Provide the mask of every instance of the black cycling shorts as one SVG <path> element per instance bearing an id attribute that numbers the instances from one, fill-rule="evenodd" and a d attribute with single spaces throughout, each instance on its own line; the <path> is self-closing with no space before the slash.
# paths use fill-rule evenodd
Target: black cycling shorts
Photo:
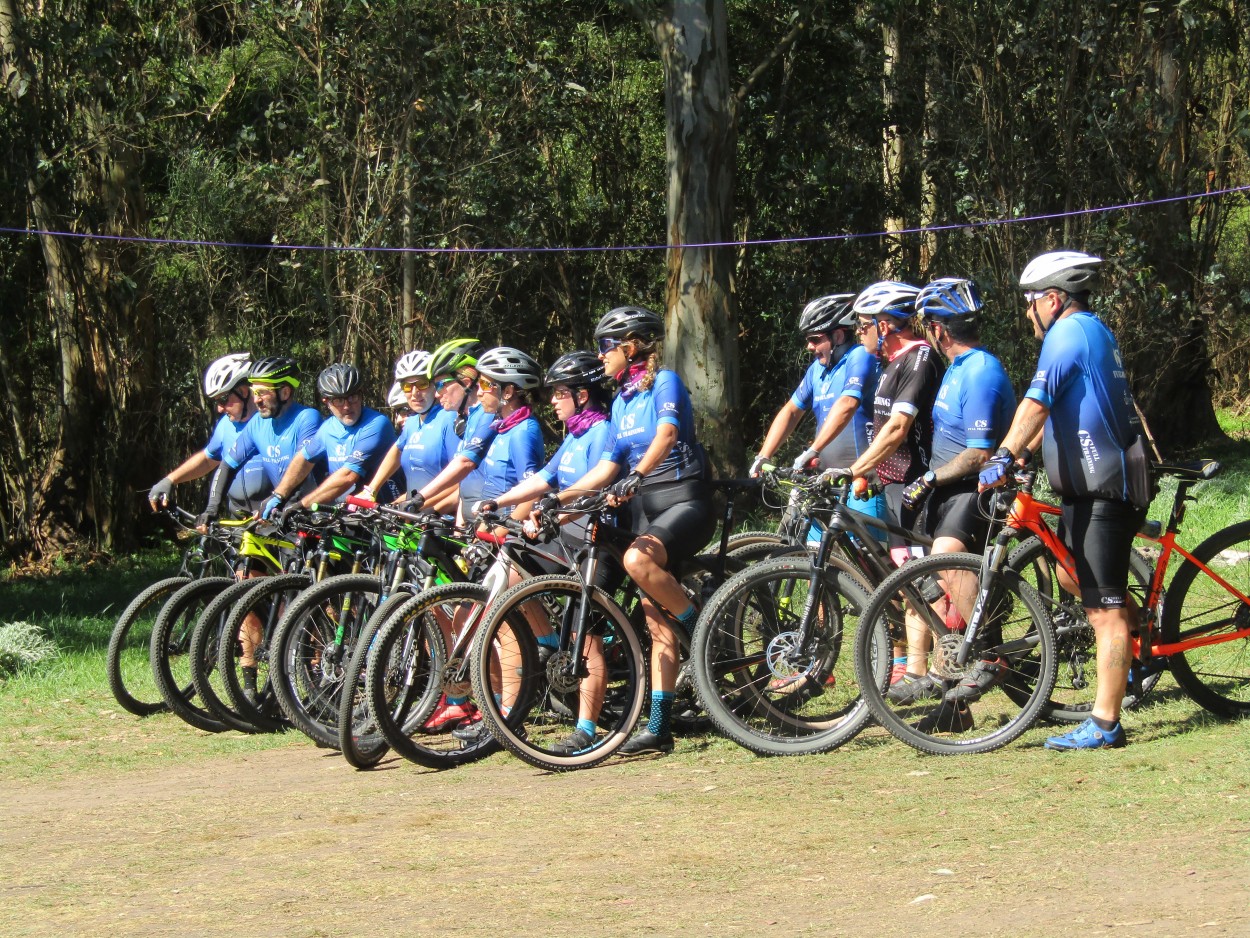
<path id="1" fill-rule="evenodd" d="M 1145 520 L 1146 510 L 1128 502 L 1094 498 L 1063 497 L 1059 536 L 1073 553 L 1083 604 L 1088 609 L 1115 608 L 1125 606 L 1128 585 L 1130 558 L 1134 537 Z"/>
<path id="2" fill-rule="evenodd" d="M 618 590 L 625 580 L 625 572 L 614 555 L 602 549 L 599 554 L 597 570 L 594 584 L 610 594 Z M 581 533 L 562 530 L 561 537 L 542 546 L 543 551 L 570 561 L 585 542 Z M 531 553 L 526 555 L 528 561 L 527 566 L 531 573 L 552 573 L 569 574 L 568 563 L 560 563 Z M 531 569 L 529 564 L 538 569 Z"/>
<path id="3" fill-rule="evenodd" d="M 990 522 L 983 512 L 976 478 L 968 480 L 962 480 L 936 488 L 931 494 L 924 509 L 923 530 L 930 538 L 952 537 L 964 544 L 964 550 L 976 553 L 983 552 Z"/>
<path id="4" fill-rule="evenodd" d="M 907 487 L 906 483 L 887 483 L 882 486 L 887 508 L 889 520 L 909 531 L 916 531 L 920 516 L 919 512 L 904 508 L 902 504 L 902 495 Z M 911 557 L 923 556 L 924 550 L 905 537 L 890 531 L 885 540 L 896 565 L 900 565 Z"/>
<path id="5" fill-rule="evenodd" d="M 659 540 L 665 547 L 668 557 L 667 568 L 671 570 L 677 562 L 693 557 L 704 549 L 716 528 L 717 520 L 709 487 L 701 479 L 643 486 L 630 504 L 634 506 L 634 529 L 640 536 L 649 535 Z"/>

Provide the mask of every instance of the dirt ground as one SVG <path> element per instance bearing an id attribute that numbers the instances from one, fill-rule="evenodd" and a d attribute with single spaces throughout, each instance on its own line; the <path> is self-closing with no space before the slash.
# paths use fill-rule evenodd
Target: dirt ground
<path id="1" fill-rule="evenodd" d="M 188 760 L 180 764 L 2 783 L 5 823 L 0 830 L 0 935 L 114 936 L 591 935 L 913 935 L 937 932 L 978 936 L 1095 934 L 1241 936 L 1250 934 L 1250 825 L 1245 794 L 1229 796 L 1227 813 L 1204 825 L 1160 810 L 1177 793 L 1161 778 L 1159 795 L 1137 802 L 1090 791 L 1083 815 L 1080 768 L 1053 781 L 1053 760 L 1038 754 L 1036 788 L 1021 792 L 1019 767 L 998 775 L 989 760 L 926 760 L 893 743 L 868 740 L 821 758 L 764 761 L 722 749 L 608 764 L 586 772 L 548 776 L 501 754 L 458 771 L 434 774 L 391 758 L 374 772 L 356 773 L 336 754 L 292 742 L 268 751 Z"/>

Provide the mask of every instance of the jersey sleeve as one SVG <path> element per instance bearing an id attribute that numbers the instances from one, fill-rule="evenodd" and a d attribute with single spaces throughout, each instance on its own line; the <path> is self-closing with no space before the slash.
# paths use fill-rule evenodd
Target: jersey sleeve
<path id="1" fill-rule="evenodd" d="M 208 458 L 218 462 L 222 460 L 227 448 L 227 442 L 234 442 L 229 439 L 229 417 L 223 415 L 217 422 L 211 436 L 204 449 L 204 453 Z"/>
<path id="2" fill-rule="evenodd" d="M 978 449 L 993 449 L 1006 434 L 1009 427 L 1001 425 L 1002 415 L 1011 413 L 1014 408 L 1014 394 L 1005 373 L 998 364 L 987 357 L 964 387 L 966 398 L 962 405 L 966 447 Z"/>
<path id="3" fill-rule="evenodd" d="M 476 466 L 480 465 L 496 435 L 495 425 L 493 417 L 483 410 L 486 419 L 479 418 L 471 422 L 465 429 L 465 437 L 461 442 L 456 452 L 457 456 L 463 456 L 468 459 Z"/>
<path id="4" fill-rule="evenodd" d="M 558 468 L 565 453 L 575 443 L 576 439 L 572 434 L 568 434 L 552 457 L 542 468 L 538 470 L 537 475 L 551 488 L 556 488 L 558 477 Z"/>
<path id="5" fill-rule="evenodd" d="M 806 411 L 811 409 L 814 398 L 814 392 L 812 374 L 812 369 L 809 367 L 799 385 L 790 398 L 790 403 L 801 410 Z"/>
<path id="6" fill-rule="evenodd" d="M 302 447 L 311 441 L 318 431 L 323 422 L 320 412 L 310 407 L 304 409 L 297 417 L 295 422 L 297 447 Z"/>
<path id="7" fill-rule="evenodd" d="M 652 403 L 655 411 L 656 425 L 667 423 L 680 428 L 681 407 L 684 389 L 676 373 L 665 370 L 657 374 L 653 390 Z"/>
<path id="8" fill-rule="evenodd" d="M 238 435 L 230 449 L 224 456 L 223 462 L 233 470 L 236 470 L 259 452 L 253 438 L 250 421 Z"/>
<path id="9" fill-rule="evenodd" d="M 530 477 L 543 466 L 545 454 L 541 427 L 536 419 L 531 418 L 524 421 L 518 429 L 524 434 L 518 441 L 513 451 L 514 468 L 518 479 L 522 480 Z"/>
<path id="10" fill-rule="evenodd" d="M 367 464 L 380 462 L 386 451 L 394 443 L 395 435 L 393 425 L 385 416 L 375 412 L 356 435 L 352 452 L 347 457 L 342 466 L 360 476 L 365 476 Z"/>
<path id="11" fill-rule="evenodd" d="M 320 427 L 317 432 L 310 438 L 304 441 L 299 447 L 299 451 L 305 459 L 311 462 L 322 456 L 326 453 L 326 445 L 325 434 Z"/>
<path id="12" fill-rule="evenodd" d="M 847 353 L 848 362 L 843 385 L 840 396 L 862 400 L 866 392 L 871 390 L 875 383 L 876 361 L 863 346 L 858 344 Z"/>
<path id="13" fill-rule="evenodd" d="M 1024 396 L 1052 409 L 1055 397 L 1060 395 L 1066 386 L 1080 377 L 1079 362 L 1084 341 L 1084 334 L 1078 321 L 1073 320 L 1057 322 L 1044 342 L 1039 357 L 1037 369 Z"/>
<path id="14" fill-rule="evenodd" d="M 917 347 L 915 356 L 902 373 L 891 404 L 891 415 L 902 413 L 914 417 L 920 414 L 927 388 L 936 387 L 934 362 L 930 359 L 934 351 L 926 344 L 922 344 Z"/>

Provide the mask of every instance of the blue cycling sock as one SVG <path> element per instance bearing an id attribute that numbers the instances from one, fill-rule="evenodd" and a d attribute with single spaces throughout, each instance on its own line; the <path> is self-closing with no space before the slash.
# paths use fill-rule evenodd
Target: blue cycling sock
<path id="1" fill-rule="evenodd" d="M 592 739 L 596 736 L 596 722 L 583 718 L 577 721 L 576 729 L 583 732 Z"/>
<path id="2" fill-rule="evenodd" d="M 651 695 L 651 709 L 647 730 L 658 736 L 667 736 L 670 732 L 670 720 L 674 697 L 674 693 L 670 691 L 653 691 Z"/>
<path id="3" fill-rule="evenodd" d="M 447 706 L 452 706 L 463 705 L 468 700 L 468 696 L 461 696 L 455 697 L 448 695 L 445 700 Z"/>
<path id="4" fill-rule="evenodd" d="M 559 644 L 559 638 L 558 634 L 552 633 L 536 636 L 536 642 L 541 646 L 552 648 L 558 648 Z"/>
<path id="5" fill-rule="evenodd" d="M 692 632 L 697 620 L 697 610 L 692 603 L 685 611 L 675 616 L 676 621 L 682 625 L 688 633 Z"/>

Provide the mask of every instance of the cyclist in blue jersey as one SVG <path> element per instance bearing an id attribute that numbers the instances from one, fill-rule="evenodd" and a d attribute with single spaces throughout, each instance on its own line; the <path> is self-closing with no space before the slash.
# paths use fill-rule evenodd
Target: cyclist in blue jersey
<path id="1" fill-rule="evenodd" d="M 998 359 L 981 347 L 979 312 L 984 308 L 979 289 L 971 280 L 944 277 L 922 288 L 914 305 L 931 341 L 949 362 L 933 406 L 933 442 L 928 469 L 905 488 L 901 501 L 907 510 L 919 513 L 919 529 L 934 539 L 933 554 L 983 550 L 989 525 L 978 502 L 978 471 L 1001 442 L 1010 424 L 1016 401 L 1008 376 Z M 929 729 L 970 729 L 973 719 L 967 705 L 1004 678 L 1007 664 L 995 658 L 978 661 L 958 684 L 945 692 L 942 705 L 922 719 Z M 927 673 L 929 630 L 917 618 L 907 616 L 907 668 L 901 680 L 891 685 L 890 696 L 901 703 L 942 696 L 944 684 Z M 971 616 L 977 589 L 977 577 L 952 570 L 943 578 L 948 594 L 955 599 L 954 610 L 942 610 L 965 621 Z M 989 644 L 999 644 L 988 635 Z"/>
<path id="2" fill-rule="evenodd" d="M 822 470 L 851 465 L 868 447 L 874 394 L 879 370 L 878 360 L 856 341 L 854 326 L 856 319 L 852 307 L 855 294 L 836 294 L 815 299 L 804 308 L 798 326 L 815 358 L 795 393 L 776 415 L 749 473 L 756 478 L 763 464 L 770 460 L 809 408 L 815 416 L 815 433 L 813 441 L 794 462 L 794 468 L 808 468 L 815 462 Z M 852 497 L 848 503 L 853 509 L 878 517 L 886 517 L 884 497 L 875 494 L 867 498 Z M 819 541 L 818 529 L 813 529 L 808 539 Z"/>
<path id="3" fill-rule="evenodd" d="M 458 512 L 462 499 L 470 505 L 480 499 L 480 490 L 470 484 L 467 496 L 462 489 L 462 482 L 477 467 L 493 439 L 494 415 L 484 409 L 479 401 L 477 361 L 482 352 L 481 344 L 477 339 L 463 338 L 446 342 L 432 353 L 427 372 L 441 406 L 453 414 L 455 432 L 460 441 L 456 453 L 439 474 L 416 490 L 410 490 L 405 506 L 414 512 L 426 506 L 445 512 Z"/>
<path id="4" fill-rule="evenodd" d="M 634 529 L 640 532 L 624 556 L 625 570 L 643 593 L 642 605 L 651 636 L 651 712 L 647 726 L 620 747 L 623 755 L 672 752 L 671 714 L 679 668 L 679 640 L 674 628 L 692 629 L 698 612 L 670 570 L 683 560 L 697 553 L 707 542 L 717 524 L 706 479 L 706 457 L 695 436 L 693 414 L 688 392 L 676 372 L 659 368 L 659 346 L 664 330 L 663 318 L 646 308 L 629 306 L 612 309 L 600 320 L 595 333 L 606 372 L 621 385 L 611 409 L 610 432 L 601 461 L 559 498 L 569 502 L 578 490 L 607 489 L 618 505 L 633 501 Z M 613 483 L 622 468 L 629 474 Z"/>
<path id="5" fill-rule="evenodd" d="M 431 354 L 418 349 L 401 356 L 395 367 L 395 375 L 410 414 L 394 446 L 390 449 L 362 494 L 369 499 L 401 467 L 404 474 L 403 492 L 418 491 L 440 474 L 454 456 L 460 440 L 455 431 L 455 412 L 438 405 L 434 384 L 427 375 Z"/>
<path id="6" fill-rule="evenodd" d="M 318 412 L 295 401 L 295 394 L 300 385 L 297 364 L 287 356 L 269 356 L 254 362 L 249 372 L 249 384 L 259 412 L 238 436 L 230 450 L 222 457 L 225 470 L 214 477 L 214 483 L 205 512 L 196 521 L 202 532 L 210 519 L 215 518 L 231 476 L 250 459 L 259 456 L 270 483 L 276 487 L 299 448 L 315 434 L 321 422 Z M 246 693 L 254 698 L 256 692 L 257 672 L 254 653 L 262 638 L 263 625 L 253 612 L 242 623 L 238 635 L 241 645 L 240 663 Z M 260 511 L 270 515 L 276 507 L 271 498 Z M 263 575 L 253 571 L 252 576 Z"/>
<path id="7" fill-rule="evenodd" d="M 527 355 L 511 347 L 498 347 L 488 351 L 477 359 L 479 404 L 493 418 L 488 439 L 475 466 L 460 483 L 461 517 L 473 518 L 473 506 L 485 499 L 495 499 L 535 473 L 544 463 L 542 431 L 531 410 L 528 394 L 542 383 L 542 372 L 537 363 Z M 480 713 L 465 696 L 456 696 L 448 691 L 422 728 L 428 732 L 451 730 L 458 724 L 480 722 Z"/>
<path id="8" fill-rule="evenodd" d="M 276 485 L 267 506 L 271 511 L 286 504 L 313 470 L 315 461 L 324 462 L 327 475 L 315 488 L 300 497 L 287 508 L 307 508 L 317 504 L 329 504 L 339 500 L 357 487 L 362 479 L 371 479 L 395 440 L 394 428 L 386 416 L 363 404 L 363 382 L 358 368 L 344 363 L 335 363 L 323 370 L 318 377 L 318 390 L 330 413 L 313 436 L 302 444 L 292 459 L 280 483 Z M 383 499 L 389 500 L 398 497 L 398 488 L 384 485 Z"/>
<path id="9" fill-rule="evenodd" d="M 197 479 L 219 469 L 224 452 L 230 448 L 238 434 L 256 412 L 256 405 L 248 385 L 251 357 L 248 353 L 233 353 L 214 361 L 205 372 L 203 378 L 204 394 L 215 406 L 220 416 L 207 444 L 151 487 L 149 491 L 149 502 L 153 510 L 158 510 L 171 502 L 174 487 L 180 483 Z M 256 510 L 271 489 L 259 461 L 254 458 L 235 478 L 227 496 L 232 510 Z"/>
<path id="10" fill-rule="evenodd" d="M 1046 739 L 1046 748 L 1062 750 L 1122 747 L 1127 742 L 1119 717 L 1132 659 L 1131 634 L 1138 626 L 1138 612 L 1128 596 L 1129 552 L 1153 494 L 1144 436 L 1116 341 L 1108 327 L 1089 310 L 1089 299 L 1102 259 L 1081 252 L 1059 251 L 1042 254 L 1027 264 L 1019 279 L 1027 302 L 1027 315 L 1042 346 L 1037 369 L 1003 444 L 980 473 L 982 487 L 1001 486 L 1008 464 L 1033 450 L 1040 435 L 1050 485 L 1063 497 L 1060 534 L 1073 553 L 1083 606 L 1097 638 L 1097 688 L 1090 718 L 1071 732 Z M 1059 582 L 1071 592 L 1078 590 L 1061 569 Z"/>
<path id="11" fill-rule="evenodd" d="M 567 435 L 558 450 L 543 468 L 498 497 L 485 499 L 476 506 L 477 511 L 493 511 L 501 507 L 515 506 L 513 516 L 519 520 L 527 519 L 533 499 L 550 492 L 568 489 L 600 461 L 609 435 L 610 396 L 604 387 L 604 368 L 598 357 L 590 351 L 574 351 L 558 358 L 547 371 L 544 382 L 551 390 L 551 402 L 557 418 L 565 425 Z M 580 683 L 579 718 L 574 732 L 552 749 L 568 755 L 594 745 L 597 718 L 602 707 L 607 683 L 601 635 L 588 638 L 586 668 L 591 678 Z M 567 557 L 583 545 L 586 521 L 578 517 L 562 526 L 559 539 L 549 549 Z M 621 584 L 625 572 L 607 556 L 600 563 L 595 584 L 611 593 Z M 469 741 L 482 731 L 479 723 L 470 728 L 458 727 L 452 734 Z M 558 572 L 540 559 L 535 564 L 546 572 Z M 536 528 L 529 533 L 538 536 Z"/>

